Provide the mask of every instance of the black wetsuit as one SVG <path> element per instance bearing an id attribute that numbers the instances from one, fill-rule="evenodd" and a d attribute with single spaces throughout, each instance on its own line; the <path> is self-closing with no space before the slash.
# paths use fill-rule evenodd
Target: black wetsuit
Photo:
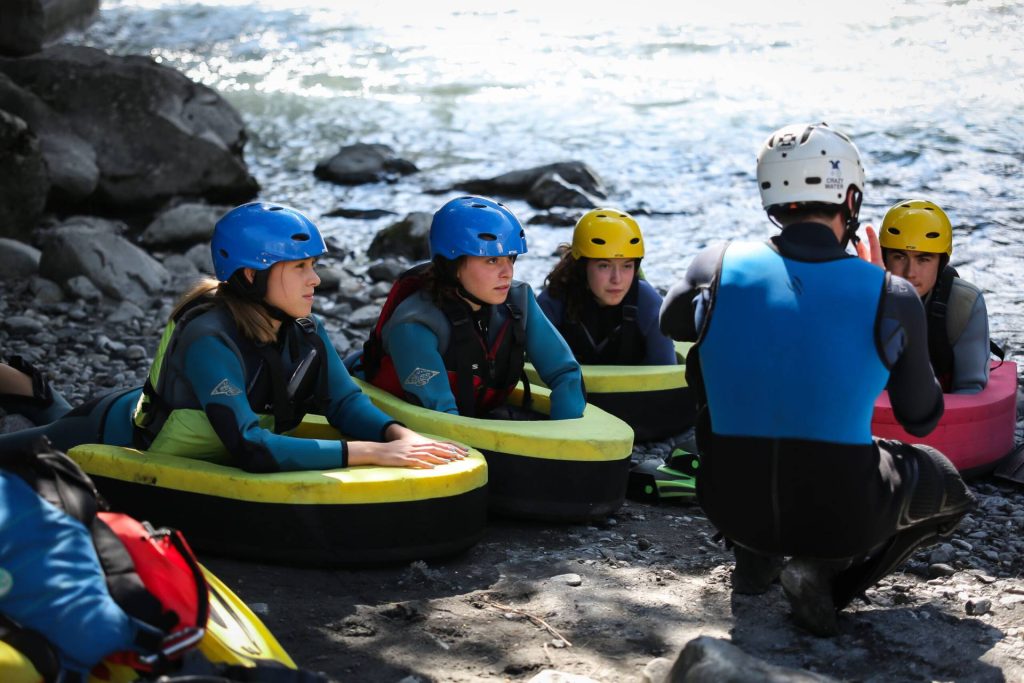
<path id="1" fill-rule="evenodd" d="M 673 339 L 696 342 L 687 361 L 687 377 L 699 396 L 697 435 L 702 458 L 697 497 L 709 518 L 728 539 L 758 553 L 828 559 L 859 558 L 837 584 L 837 606 L 842 606 L 891 567 L 863 563 L 869 555 L 884 564 L 904 557 L 928 535 L 952 528 L 973 501 L 950 462 L 933 449 L 870 439 L 870 413 L 878 388 L 860 386 L 888 370 L 887 386 L 896 416 L 908 432 L 923 436 L 932 430 L 943 413 L 943 396 L 929 364 L 924 310 L 912 286 L 904 280 L 852 262 L 827 226 L 809 223 L 790 226 L 770 242 L 771 250 L 749 245 L 723 245 L 702 251 L 667 297 L 660 316 L 661 329 Z M 707 348 L 706 369 L 701 362 L 704 341 L 729 319 L 733 326 L 727 339 L 717 335 L 718 344 L 734 349 L 735 365 L 750 376 L 743 383 L 735 368 L 723 368 L 718 348 Z M 822 312 L 840 322 L 848 311 L 873 327 L 850 340 L 821 319 Z M 860 388 L 851 416 L 828 413 L 831 404 L 850 405 L 847 387 Z M 814 386 L 814 397 L 794 395 L 789 385 Z M 758 256 L 746 261 L 725 256 L 750 247 Z M 859 280 L 854 287 L 830 277 L 838 273 Z M 784 361 L 799 371 L 786 374 L 773 370 Z M 756 377 L 773 376 L 774 386 L 758 386 Z M 709 387 L 730 400 L 709 402 Z M 750 310 L 716 309 L 746 301 Z M 773 348 L 774 358 L 757 356 L 766 346 Z M 765 398 L 763 405 L 750 404 L 750 396 Z M 819 309 L 804 305 L 816 295 Z M 743 329 L 748 319 L 761 327 Z M 733 260 L 743 272 L 729 272 Z M 791 328 L 777 328 L 779 319 Z M 725 300 L 719 290 L 726 281 Z"/>

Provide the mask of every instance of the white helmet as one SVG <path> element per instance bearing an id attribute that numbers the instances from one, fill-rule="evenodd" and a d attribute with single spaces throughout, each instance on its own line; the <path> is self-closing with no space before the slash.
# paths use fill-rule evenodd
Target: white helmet
<path id="1" fill-rule="evenodd" d="M 859 198 L 864 189 L 865 175 L 858 150 L 846 135 L 828 127 L 827 123 L 790 125 L 776 131 L 764 143 L 757 157 L 757 178 L 763 208 L 798 203 L 842 204 L 846 201 L 848 188 L 856 186 L 859 210 Z"/>

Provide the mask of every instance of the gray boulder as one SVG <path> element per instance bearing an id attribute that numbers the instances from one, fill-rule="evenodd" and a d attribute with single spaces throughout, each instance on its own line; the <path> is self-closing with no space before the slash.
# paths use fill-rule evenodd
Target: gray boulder
<path id="1" fill-rule="evenodd" d="M 835 679 L 811 672 L 774 665 L 747 654 L 730 642 L 706 636 L 700 636 L 688 642 L 675 662 L 665 681 L 669 683 L 748 683 L 752 681 L 767 683 L 836 683 Z"/>
<path id="2" fill-rule="evenodd" d="M 77 276 L 85 276 L 104 294 L 112 299 L 145 302 L 162 291 L 170 279 L 170 275 L 162 265 L 138 247 L 116 233 L 118 226 L 107 229 L 65 224 L 46 235 L 40 267 L 40 275 L 58 282 L 65 282 Z"/>
<path id="3" fill-rule="evenodd" d="M 38 52 L 46 43 L 59 37 L 69 30 L 85 27 L 93 18 L 99 7 L 99 0 L 3 0 L 0 4 L 0 53 L 15 55 L 24 55 Z"/>
<path id="4" fill-rule="evenodd" d="M 403 219 L 379 231 L 374 237 L 368 249 L 367 254 L 371 259 L 386 257 L 404 257 L 411 261 L 418 261 L 430 259 L 429 238 L 429 232 L 432 214 L 427 212 L 412 212 Z"/>
<path id="5" fill-rule="evenodd" d="M 184 255 L 194 265 L 198 272 L 212 276 L 214 275 L 214 270 L 212 258 L 211 247 L 209 243 L 194 244 Z"/>
<path id="6" fill-rule="evenodd" d="M 557 173 L 551 172 L 541 176 L 530 189 L 526 198 L 529 204 L 535 208 L 548 209 L 556 206 L 578 208 L 595 209 L 597 205 L 584 189 L 578 185 L 568 182 Z"/>
<path id="7" fill-rule="evenodd" d="M 99 170 L 96 164 L 96 156 L 92 146 L 72 131 L 67 121 L 33 93 L 17 85 L 4 74 L 0 72 L 0 108 L 8 111 L 23 119 L 39 140 L 40 150 L 47 166 L 51 185 L 48 202 L 52 208 L 70 208 L 93 193 L 98 184 Z"/>
<path id="8" fill-rule="evenodd" d="M 34 276 L 38 271 L 41 256 L 41 252 L 33 247 L 20 241 L 0 237 L 0 279 L 22 279 Z"/>
<path id="9" fill-rule="evenodd" d="M 35 227 L 42 215 L 50 185 L 45 163 L 40 150 L 37 138 L 21 118 L 0 110 L 0 184 L 0 236 L 27 238 Z"/>
<path id="10" fill-rule="evenodd" d="M 318 161 L 313 174 L 319 179 L 345 185 L 356 185 L 383 181 L 393 182 L 401 176 L 417 172 L 418 168 L 412 163 L 404 159 L 397 157 L 393 149 L 386 145 L 359 143 L 342 147 L 339 152 L 332 157 Z"/>
<path id="11" fill-rule="evenodd" d="M 149 247 L 164 247 L 172 245 L 189 245 L 202 242 L 209 242 L 212 237 L 215 224 L 227 211 L 228 207 L 210 205 L 198 203 L 186 203 L 175 206 L 160 213 L 141 234 L 139 239 L 140 243 Z"/>
<path id="12" fill-rule="evenodd" d="M 607 197 L 607 192 L 602 181 L 594 170 L 580 160 L 555 163 L 507 173 L 488 179 L 473 179 L 461 182 L 453 186 L 457 189 L 475 194 L 520 198 L 525 198 L 540 178 L 555 172 L 568 183 L 580 187 L 582 191 L 602 199 Z"/>
<path id="13" fill-rule="evenodd" d="M 179 72 L 141 56 L 111 56 L 99 50 L 81 46 L 57 45 L 36 55 L 19 59 L 0 59 L 0 69 L 22 88 L 30 90 L 67 121 L 74 133 L 93 146 L 100 175 L 97 188 L 91 199 L 100 207 L 116 209 L 155 210 L 173 196 L 200 198 L 216 203 L 237 204 L 252 198 L 260 188 L 245 166 L 242 153 L 247 138 L 240 115 L 213 90 L 193 82 Z"/>

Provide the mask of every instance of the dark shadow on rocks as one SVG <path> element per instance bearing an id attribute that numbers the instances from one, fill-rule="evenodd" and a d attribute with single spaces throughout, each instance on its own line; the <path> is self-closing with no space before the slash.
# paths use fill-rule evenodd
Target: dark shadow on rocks
<path id="1" fill-rule="evenodd" d="M 775 586 L 762 596 L 732 595 L 731 602 L 734 624 L 731 634 L 733 642 L 746 652 L 776 665 L 807 670 L 843 679 L 860 677 L 857 672 L 872 671 L 872 680 L 897 681 L 1004 681 L 1004 674 L 1000 669 L 980 660 L 1005 634 L 977 619 L 961 618 L 942 610 L 934 604 L 879 609 L 857 601 L 839 614 L 839 635 L 832 638 L 819 638 L 804 631 L 791 620 L 788 604 L 780 587 Z"/>

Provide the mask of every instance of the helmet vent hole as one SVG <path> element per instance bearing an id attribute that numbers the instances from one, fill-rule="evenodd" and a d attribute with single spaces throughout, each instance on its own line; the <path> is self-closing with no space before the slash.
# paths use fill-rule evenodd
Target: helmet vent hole
<path id="1" fill-rule="evenodd" d="M 824 156 L 826 156 L 827 155 L 827 151 L 824 149 L 821 150 L 821 155 Z"/>
<path id="2" fill-rule="evenodd" d="M 303 233 L 296 233 L 291 236 L 292 241 L 303 242 L 308 241 L 311 237 L 307 234 Z"/>
<path id="3" fill-rule="evenodd" d="M 225 259 L 229 258 L 229 253 L 224 249 L 222 248 L 218 250 L 221 257 Z"/>
<path id="4" fill-rule="evenodd" d="M 526 231 L 522 230 L 520 232 L 520 237 L 524 239 L 525 239 L 525 232 Z"/>
<path id="5" fill-rule="evenodd" d="M 471 204 L 472 209 L 473 208 L 483 209 L 488 208 L 486 205 L 479 203 L 475 203 Z"/>
<path id="6" fill-rule="evenodd" d="M 783 185 L 788 187 L 789 186 L 789 182 L 790 181 L 786 180 L 784 182 L 783 180 Z"/>
<path id="7" fill-rule="evenodd" d="M 805 182 L 809 185 L 817 185 L 821 183 L 821 178 L 819 177 L 808 177 Z"/>
<path id="8" fill-rule="evenodd" d="M 926 237 L 930 239 L 935 239 L 940 237 L 940 233 L 936 232 L 928 232 L 930 233 L 926 233 Z"/>
<path id="9" fill-rule="evenodd" d="M 925 206 L 924 209 L 928 211 L 934 211 L 934 208 L 932 207 Z"/>
<path id="10" fill-rule="evenodd" d="M 497 236 L 491 233 L 478 233 L 477 237 L 482 240 L 487 241 L 497 241 Z"/>
<path id="11" fill-rule="evenodd" d="M 808 126 L 804 131 L 800 139 L 800 144 L 805 143 L 809 138 L 812 132 L 813 128 L 812 126 Z"/>
<path id="12" fill-rule="evenodd" d="M 638 244 L 640 241 L 640 239 L 636 237 L 633 238 L 628 242 L 631 244 Z"/>
<path id="13" fill-rule="evenodd" d="M 598 237 L 594 237 L 590 239 L 592 243 L 598 245 L 605 245 L 606 243 L 607 242 L 603 239 Z"/>
<path id="14" fill-rule="evenodd" d="M 601 213 L 602 214 L 597 214 L 596 218 L 597 217 L 602 218 L 608 218 L 608 216 L 607 214 Z"/>
<path id="15" fill-rule="evenodd" d="M 887 227 L 887 232 L 894 235 L 899 235 L 900 233 L 899 229 L 898 229 L 894 227 L 889 227 L 888 229 Z"/>
<path id="16" fill-rule="evenodd" d="M 784 152 L 781 154 L 782 158 L 786 158 L 788 157 L 788 153 L 786 152 Z"/>
<path id="17" fill-rule="evenodd" d="M 761 189 L 765 190 L 770 188 L 771 186 L 771 182 L 767 181 L 765 181 L 761 183 Z"/>
<path id="18" fill-rule="evenodd" d="M 279 206 L 272 206 L 267 209 L 269 211 L 279 211 L 283 209 L 285 207 Z"/>

